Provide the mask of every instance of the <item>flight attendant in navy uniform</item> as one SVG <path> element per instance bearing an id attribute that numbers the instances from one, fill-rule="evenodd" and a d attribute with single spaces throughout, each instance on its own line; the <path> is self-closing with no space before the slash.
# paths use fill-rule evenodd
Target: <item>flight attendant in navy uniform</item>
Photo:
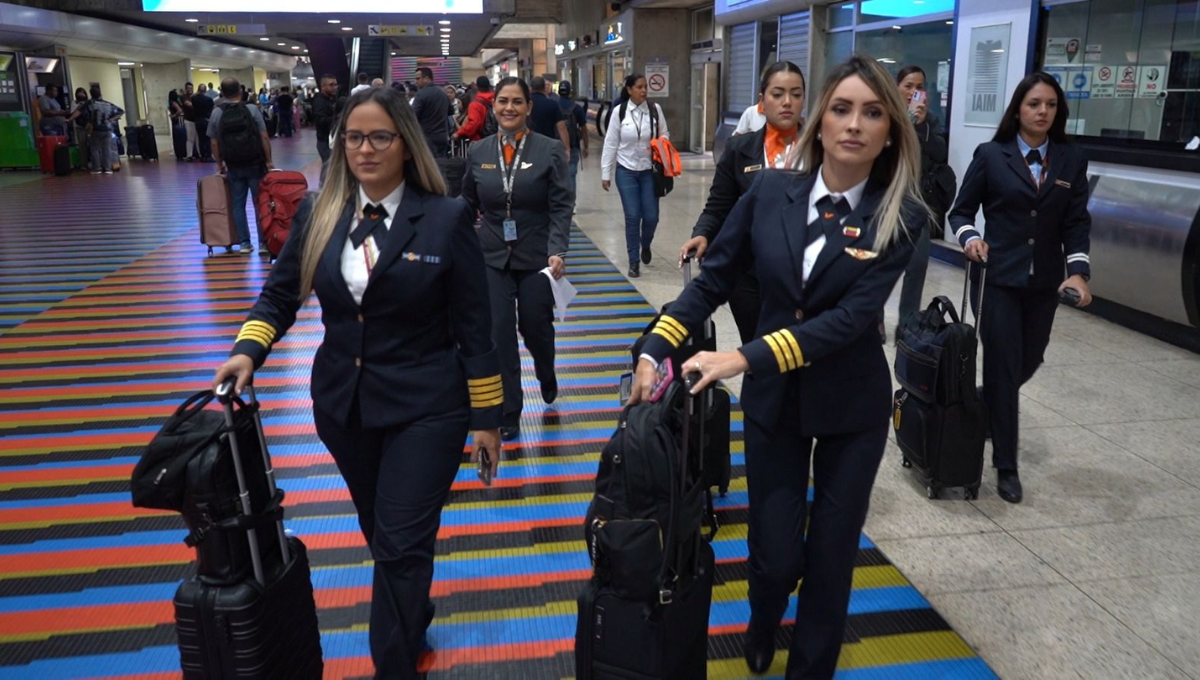
<path id="1" fill-rule="evenodd" d="M 767 122 L 764 127 L 753 133 L 736 136 L 729 140 L 718 164 L 706 205 L 693 230 L 692 236 L 680 249 L 680 265 L 689 252 L 693 251 L 696 258 L 702 259 L 740 197 L 747 192 L 757 173 L 769 168 L 783 168 L 798 159 L 799 140 L 806 86 L 802 70 L 792 62 L 780 61 L 770 66 L 764 71 L 759 90 L 760 100 Z M 755 338 L 761 302 L 758 280 L 751 265 L 747 270 L 729 298 L 729 305 L 744 345 Z"/>
<path id="2" fill-rule="evenodd" d="M 239 391 L 294 322 L 298 311 L 314 290 L 320 303 L 325 335 L 313 361 L 311 389 L 316 429 L 347 482 L 363 533 L 375 562 L 369 640 L 377 678 L 418 678 L 417 662 L 433 612 L 429 597 L 440 514 L 461 463 L 468 431 L 474 431 L 474 461 L 487 449 L 494 474 L 500 451 L 499 429 L 503 399 L 499 366 L 492 339 L 485 269 L 470 207 L 445 195 L 445 185 L 405 96 L 390 88 L 370 88 L 347 101 L 339 143 L 333 149 L 327 178 L 319 195 L 307 197 L 296 212 L 291 233 L 235 343 L 231 358 L 218 369 L 214 385 L 234 375 Z"/>
<path id="3" fill-rule="evenodd" d="M 757 338 L 734 351 L 698 353 L 684 368 L 702 375 L 697 388 L 742 374 L 749 504 L 749 594 L 751 614 L 744 653 L 751 672 L 765 673 L 774 657 L 774 637 L 796 584 L 803 578 L 787 667 L 787 678 L 829 678 L 834 674 L 843 638 L 855 561 L 875 476 L 887 442 L 891 409 L 891 374 L 877 334 L 878 313 L 913 254 L 913 239 L 928 217 L 919 190 L 919 143 L 890 75 L 873 59 L 859 55 L 832 70 L 800 142 L 801 163 L 811 174 L 772 170 L 763 172 L 733 210 L 710 249 L 702 271 L 649 334 L 635 379 L 633 400 L 648 399 L 657 366 L 730 295 L 752 260 L 757 271 L 763 298 Z M 806 501 L 810 471 L 815 495 L 811 508 Z"/>
<path id="4" fill-rule="evenodd" d="M 1018 472 L 1018 404 L 1020 387 L 1031 378 L 1044 359 L 1061 290 L 1070 287 L 1080 294 L 1079 307 L 1090 305 L 1090 225 L 1087 162 L 1080 148 L 1066 139 L 1065 129 L 1069 111 L 1062 89 L 1053 77 L 1041 72 L 1028 75 L 1019 83 L 992 141 L 977 147 L 948 220 L 969 259 L 988 263 L 981 318 L 981 340 L 983 351 L 983 396 L 989 413 L 998 496 L 1011 503 L 1019 503 L 1024 496 Z M 982 204 L 986 230 L 976 229 L 974 222 Z"/>

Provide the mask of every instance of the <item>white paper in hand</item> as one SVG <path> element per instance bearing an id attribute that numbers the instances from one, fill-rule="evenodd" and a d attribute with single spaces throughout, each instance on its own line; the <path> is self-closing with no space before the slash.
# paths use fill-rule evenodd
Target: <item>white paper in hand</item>
<path id="1" fill-rule="evenodd" d="M 555 309 L 559 322 L 565 321 L 566 311 L 568 306 L 575 298 L 577 294 L 577 290 L 565 277 L 556 280 L 553 276 L 551 270 L 548 266 L 541 271 L 550 281 L 555 303 Z"/>

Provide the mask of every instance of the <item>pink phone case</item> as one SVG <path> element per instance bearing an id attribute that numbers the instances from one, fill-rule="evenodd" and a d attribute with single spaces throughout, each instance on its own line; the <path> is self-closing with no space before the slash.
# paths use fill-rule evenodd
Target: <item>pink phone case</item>
<path id="1" fill-rule="evenodd" d="M 650 398 L 651 402 L 656 402 L 660 400 L 674 379 L 673 369 L 673 365 L 670 359 L 666 359 L 660 364 L 659 375 L 659 380 L 655 385 Z M 664 375 L 662 366 L 666 366 Z"/>

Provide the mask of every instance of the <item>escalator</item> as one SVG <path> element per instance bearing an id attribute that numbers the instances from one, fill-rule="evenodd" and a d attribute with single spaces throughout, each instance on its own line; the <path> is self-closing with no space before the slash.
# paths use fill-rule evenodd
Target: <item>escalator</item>
<path id="1" fill-rule="evenodd" d="M 385 85 L 390 84 L 391 80 L 390 56 L 391 46 L 388 38 L 373 37 L 367 38 L 355 39 L 357 50 L 352 49 L 352 70 L 356 77 L 358 73 L 366 73 L 370 82 L 376 78 L 382 79 Z"/>

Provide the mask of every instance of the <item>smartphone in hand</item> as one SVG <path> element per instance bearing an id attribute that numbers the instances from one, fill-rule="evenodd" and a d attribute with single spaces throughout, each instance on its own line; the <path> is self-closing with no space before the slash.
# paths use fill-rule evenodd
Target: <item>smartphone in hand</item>
<path id="1" fill-rule="evenodd" d="M 667 390 L 674 378 L 673 362 L 668 358 L 660 362 L 656 370 L 656 380 L 650 398 L 650 402 L 658 402 Z"/>
<path id="2" fill-rule="evenodd" d="M 487 448 L 481 448 L 479 458 L 478 476 L 484 485 L 490 487 L 492 483 L 491 460 L 491 455 Z"/>
<path id="3" fill-rule="evenodd" d="M 915 90 L 913 93 L 908 105 L 908 116 L 915 122 L 918 117 L 918 109 L 923 106 L 927 106 L 927 91 L 923 90 Z"/>

